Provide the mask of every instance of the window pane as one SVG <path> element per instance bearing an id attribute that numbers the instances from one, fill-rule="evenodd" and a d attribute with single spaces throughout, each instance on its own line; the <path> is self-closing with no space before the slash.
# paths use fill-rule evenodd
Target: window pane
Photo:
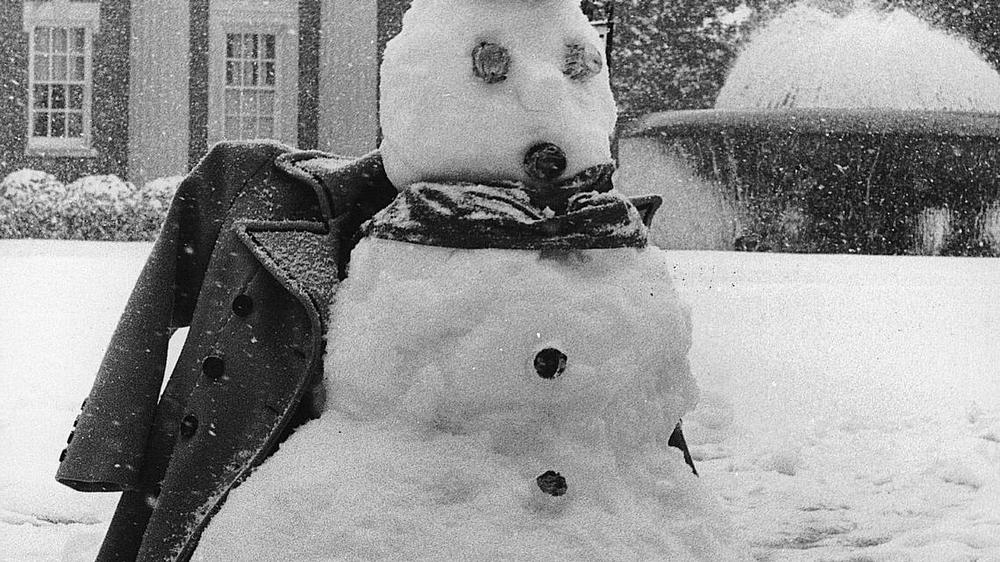
<path id="1" fill-rule="evenodd" d="M 242 123 L 241 138 L 246 139 L 256 138 L 256 119 L 253 117 L 243 116 L 241 120 Z"/>
<path id="2" fill-rule="evenodd" d="M 83 85 L 70 85 L 69 90 L 70 93 L 69 104 L 70 109 L 83 109 L 84 91 Z"/>
<path id="3" fill-rule="evenodd" d="M 260 128 L 260 132 L 259 137 L 270 138 L 274 137 L 273 130 L 274 120 L 269 118 L 263 118 L 259 120 Z"/>
<path id="4" fill-rule="evenodd" d="M 246 59 L 247 58 L 256 58 L 256 37 L 251 34 L 243 34 L 243 46 L 242 57 Z"/>
<path id="5" fill-rule="evenodd" d="M 239 125 L 239 118 L 235 116 L 231 116 L 227 115 L 225 119 L 225 129 L 224 134 L 225 138 L 230 139 L 234 139 L 239 138 L 239 133 L 238 129 Z"/>
<path id="6" fill-rule="evenodd" d="M 51 88 L 51 107 L 54 109 L 62 109 L 66 107 L 66 93 L 64 85 L 53 85 Z"/>
<path id="7" fill-rule="evenodd" d="M 273 116 L 274 112 L 274 104 L 275 96 L 274 92 L 265 91 L 260 93 L 260 114 L 263 116 Z"/>
<path id="8" fill-rule="evenodd" d="M 42 81 L 49 80 L 50 76 L 49 71 L 49 57 L 45 55 L 36 55 L 34 58 L 34 79 Z"/>
<path id="9" fill-rule="evenodd" d="M 252 90 L 245 93 L 244 101 L 244 105 L 241 113 L 255 116 L 259 113 L 258 106 L 258 97 L 257 92 Z"/>
<path id="10" fill-rule="evenodd" d="M 226 89 L 225 94 L 225 106 L 224 113 L 227 115 L 236 115 L 240 113 L 240 106 L 239 102 L 240 94 L 238 89 Z"/>
<path id="11" fill-rule="evenodd" d="M 264 58 L 269 59 L 275 59 L 275 36 L 272 34 L 267 34 L 263 36 L 264 38 Z"/>
<path id="12" fill-rule="evenodd" d="M 225 82 L 227 86 L 238 85 L 239 76 L 238 67 L 238 63 L 227 61 L 226 64 L 226 73 Z"/>
<path id="13" fill-rule="evenodd" d="M 83 114 L 79 112 L 73 112 L 68 114 L 67 136 L 77 138 L 82 137 L 83 133 Z"/>
<path id="14" fill-rule="evenodd" d="M 53 64 L 52 69 L 52 80 L 63 81 L 67 79 L 67 57 L 64 55 L 54 55 L 52 60 Z"/>
<path id="15" fill-rule="evenodd" d="M 239 46 L 240 48 L 239 35 L 230 33 L 226 35 L 226 54 L 227 58 L 237 58 L 239 55 Z"/>
<path id="16" fill-rule="evenodd" d="M 249 62 L 243 62 L 243 79 L 241 84 L 244 86 L 250 86 L 257 85 L 255 78 L 254 67 L 255 65 Z"/>
<path id="17" fill-rule="evenodd" d="M 70 80 L 80 81 L 84 81 L 85 64 L 85 60 L 83 56 L 72 56 L 72 62 L 73 60 L 70 76 Z"/>
<path id="18" fill-rule="evenodd" d="M 78 53 L 85 53 L 85 28 L 73 28 L 71 31 L 71 51 Z"/>
<path id="19" fill-rule="evenodd" d="M 34 34 L 34 47 L 36 52 L 48 52 L 50 49 L 50 28 L 46 27 L 36 27 Z"/>
<path id="20" fill-rule="evenodd" d="M 52 112 L 51 131 L 51 137 L 64 137 L 66 133 L 65 112 Z"/>
<path id="21" fill-rule="evenodd" d="M 36 108 L 47 109 L 49 106 L 49 86 L 45 85 L 34 85 L 32 92 L 33 100 L 33 107 Z"/>
<path id="22" fill-rule="evenodd" d="M 253 33 L 250 37 L 252 38 L 252 49 L 251 53 L 247 58 L 258 59 L 260 51 L 259 46 L 259 35 Z"/>
<path id="23" fill-rule="evenodd" d="M 68 48 L 67 32 L 67 28 L 53 28 L 53 51 L 63 53 L 67 52 Z"/>
<path id="24" fill-rule="evenodd" d="M 48 137 L 48 113 L 43 111 L 39 111 L 34 113 L 33 136 Z"/>
<path id="25" fill-rule="evenodd" d="M 265 84 L 269 86 L 275 86 L 275 63 L 271 62 L 264 63 L 265 71 Z"/>
<path id="26" fill-rule="evenodd" d="M 66 97 L 65 86 L 61 85 L 53 85 L 51 95 L 51 107 L 54 109 L 62 109 L 66 107 Z"/>

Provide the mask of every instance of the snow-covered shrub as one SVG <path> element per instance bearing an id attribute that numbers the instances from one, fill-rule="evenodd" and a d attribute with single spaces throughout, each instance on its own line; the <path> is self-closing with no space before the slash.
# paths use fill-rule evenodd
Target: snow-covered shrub
<path id="1" fill-rule="evenodd" d="M 51 174 L 40 171 L 28 169 L 23 169 L 7 175 L 0 184 L 0 194 L 9 199 L 17 201 L 22 201 L 61 183 Z"/>
<path id="2" fill-rule="evenodd" d="M 133 186 L 112 175 L 100 175 L 83 177 L 67 185 L 64 198 L 58 202 L 56 209 L 63 222 L 62 233 L 69 238 L 103 240 L 124 239 L 129 240 L 134 239 L 130 232 L 131 212 L 131 194 L 136 190 Z M 141 209 L 135 209 L 136 214 L 141 214 Z"/>
<path id="3" fill-rule="evenodd" d="M 23 170 L 9 175 L 0 185 L 0 238 L 42 238 L 131 241 L 151 239 L 155 237 L 166 214 L 167 208 L 181 177 L 174 177 L 155 180 L 140 188 L 113 175 L 84 176 L 69 184 L 63 184 L 47 173 L 29 170 Z"/>
<path id="4" fill-rule="evenodd" d="M 54 209 L 54 202 L 61 199 L 64 185 L 51 174 L 37 170 L 23 169 L 6 176 L 0 184 L 0 238 L 49 238 L 44 234 L 58 229 L 58 222 Z"/>

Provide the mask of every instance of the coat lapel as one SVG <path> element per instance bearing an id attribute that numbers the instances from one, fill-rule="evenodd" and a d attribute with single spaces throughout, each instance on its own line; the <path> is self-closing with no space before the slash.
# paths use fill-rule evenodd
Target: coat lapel
<path id="1" fill-rule="evenodd" d="M 291 292 L 312 305 L 324 319 L 339 280 L 346 276 L 345 267 L 359 226 L 395 198 L 396 190 L 386 178 L 380 155 L 374 152 L 357 159 L 349 159 L 315 151 L 302 151 L 283 154 L 274 163 L 291 178 L 309 186 L 318 199 L 322 221 L 243 221 L 235 224 L 238 237 L 263 266 Z"/>
<path id="2" fill-rule="evenodd" d="M 339 280 L 338 255 L 338 242 L 335 236 L 331 236 L 329 228 L 319 223 L 295 221 L 249 221 L 236 224 L 238 237 L 256 258 L 283 286 L 302 300 L 312 304 L 319 313 L 324 314 L 335 290 Z"/>

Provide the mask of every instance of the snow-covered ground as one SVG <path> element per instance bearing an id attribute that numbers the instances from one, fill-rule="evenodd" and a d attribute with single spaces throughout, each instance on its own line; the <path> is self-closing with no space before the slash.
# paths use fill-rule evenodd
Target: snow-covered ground
<path id="1" fill-rule="evenodd" d="M 1000 349 L 994 336 L 1000 329 L 1000 259 L 923 258 L 674 252 L 675 278 L 683 297 L 692 304 L 695 328 L 692 367 L 703 388 L 702 406 L 684 422 L 706 488 L 717 494 L 758 560 L 1000 561 Z M 53 481 L 58 456 L 133 282 L 151 245 L 143 243 L 103 243 L 0 240 L 0 560 L 21 562 L 75 559 L 98 541 L 114 507 L 114 494 L 78 494 Z"/>

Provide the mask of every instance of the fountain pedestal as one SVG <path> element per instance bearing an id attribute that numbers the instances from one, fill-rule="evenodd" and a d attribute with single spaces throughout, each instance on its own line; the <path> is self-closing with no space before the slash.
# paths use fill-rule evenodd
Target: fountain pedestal
<path id="1" fill-rule="evenodd" d="M 682 167 L 690 179 L 688 190 L 708 190 L 700 195 L 707 203 L 689 210 L 687 217 L 673 217 L 673 232 L 714 231 L 724 248 L 727 228 L 731 249 L 879 254 L 938 253 L 973 255 L 1000 253 L 1000 115 L 987 113 L 899 110 L 784 109 L 780 110 L 702 110 L 656 113 L 639 120 L 625 136 L 621 149 L 623 167 L 641 166 L 637 160 L 660 159 L 660 165 Z"/>

